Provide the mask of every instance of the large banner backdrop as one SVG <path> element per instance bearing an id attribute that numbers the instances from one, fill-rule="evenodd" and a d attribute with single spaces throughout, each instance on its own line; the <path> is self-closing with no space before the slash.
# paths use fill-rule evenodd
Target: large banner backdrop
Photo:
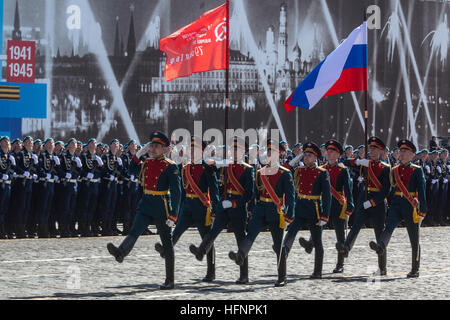
<path id="1" fill-rule="evenodd" d="M 351 31 L 363 22 L 363 4 L 371 7 L 378 26 L 368 31 L 369 74 L 369 133 L 379 136 L 391 147 L 399 138 L 408 137 L 425 147 L 432 136 L 449 136 L 450 121 L 449 54 L 449 23 L 450 3 L 413 0 L 394 1 L 328 0 L 232 0 L 230 28 L 231 53 L 230 90 L 231 105 L 230 124 L 231 128 L 280 128 L 290 143 L 312 141 L 320 143 L 331 137 L 352 145 L 363 143 L 363 93 L 344 94 L 323 99 L 312 111 L 297 109 L 287 116 L 282 103 L 311 70 L 332 51 Z M 47 83 L 47 119 L 23 119 L 22 134 L 63 139 L 74 136 L 84 141 L 92 137 L 108 142 L 114 136 L 123 142 L 132 137 L 145 143 L 151 130 L 158 129 L 170 133 L 179 127 L 193 131 L 194 120 L 203 120 L 203 129 L 214 128 L 222 129 L 224 125 L 225 87 L 225 70 L 212 71 L 166 82 L 164 76 L 165 56 L 159 49 L 159 40 L 197 19 L 202 13 L 224 4 L 222 0 L 4 0 L 2 54 L 6 54 L 7 40 L 36 40 L 36 81 Z M 2 69 L 2 80 L 6 78 L 5 62 Z"/>

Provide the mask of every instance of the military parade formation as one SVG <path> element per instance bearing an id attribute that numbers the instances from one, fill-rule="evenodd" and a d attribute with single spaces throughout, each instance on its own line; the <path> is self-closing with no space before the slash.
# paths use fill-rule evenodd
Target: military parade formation
<path id="1" fill-rule="evenodd" d="M 274 243 L 267 245 L 275 252 L 278 277 L 274 286 L 285 286 L 288 278 L 287 261 L 299 230 L 310 230 L 310 239 L 298 238 L 299 244 L 308 253 L 314 252 L 314 269 L 310 278 L 321 279 L 324 254 L 322 231 L 327 228 L 335 230 L 337 262 L 332 273 L 343 273 L 345 260 L 349 255 L 360 230 L 365 227 L 374 228 L 374 240 L 367 245 L 378 257 L 378 276 L 386 275 L 387 248 L 395 227 L 401 225 L 407 228 L 411 246 L 412 263 L 408 277 L 418 277 L 420 264 L 420 226 L 450 226 L 448 179 L 450 175 L 450 162 L 447 149 L 420 150 L 407 139 L 400 140 L 392 151 L 377 137 L 368 138 L 368 158 L 363 145 L 355 149 L 351 146 L 342 146 L 338 141 L 330 140 L 319 146 L 311 142 L 296 145 L 290 150 L 286 142 L 268 141 L 265 150 L 256 145 L 248 147 L 245 140 L 236 137 L 227 143 L 227 157 L 219 158 L 212 152 L 210 158 L 204 160 L 203 153 L 211 145 L 197 137 L 191 137 L 190 148 L 177 149 L 165 134 L 155 131 L 147 144 L 140 146 L 132 139 L 122 146 L 116 138 L 107 145 L 91 139 L 85 144 L 73 138 L 64 143 L 50 138 L 43 141 L 29 136 L 11 141 L 8 137 L 0 137 L 0 235 L 1 239 L 87 237 L 121 235 L 126 236 L 118 247 L 109 242 L 106 248 L 119 264 L 129 255 L 139 236 L 152 233 L 147 227 L 154 225 L 161 240 L 154 248 L 165 261 L 166 279 L 160 289 L 173 289 L 175 282 L 175 254 L 174 247 L 188 228 L 196 227 L 201 237 L 200 244 L 190 244 L 189 250 L 198 261 L 207 261 L 205 283 L 216 279 L 214 243 L 225 228 L 234 233 L 237 247 L 230 248 L 229 257 L 240 269 L 237 284 L 249 284 L 251 247 L 260 232 L 270 231 Z M 256 149 L 270 160 L 265 164 L 252 160 Z M 175 150 L 184 160 L 178 164 L 168 157 Z"/>

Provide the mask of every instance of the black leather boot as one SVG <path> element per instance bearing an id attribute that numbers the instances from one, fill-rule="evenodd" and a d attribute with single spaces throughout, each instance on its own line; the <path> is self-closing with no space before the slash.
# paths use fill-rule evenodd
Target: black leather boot
<path id="1" fill-rule="evenodd" d="M 16 224 L 15 228 L 16 234 L 16 239 L 22 239 L 26 238 L 26 235 L 25 224 Z"/>
<path id="2" fill-rule="evenodd" d="M 202 240 L 202 241 L 199 247 L 194 246 L 196 245 L 191 244 L 189 247 L 190 252 L 195 255 L 195 256 L 198 261 L 202 261 L 205 254 L 206 255 L 207 254 L 213 245 L 213 240 L 209 234 L 206 234 Z"/>
<path id="3" fill-rule="evenodd" d="M 112 236 L 113 234 L 111 228 L 111 222 L 109 221 L 103 221 L 102 224 L 102 233 L 101 231 L 102 236 Z"/>
<path id="4" fill-rule="evenodd" d="M 299 240 L 300 246 L 301 246 L 305 249 L 306 253 L 310 254 L 312 251 L 314 247 L 312 240 L 307 240 L 302 237 L 300 237 Z"/>
<path id="5" fill-rule="evenodd" d="M 408 273 L 407 278 L 415 278 L 419 277 L 420 259 L 420 244 L 417 249 L 413 249 L 412 252 L 412 268 L 410 272 Z"/>
<path id="6" fill-rule="evenodd" d="M 379 255 L 378 256 L 379 276 L 383 276 L 387 275 L 387 271 L 386 267 L 387 263 L 387 253 L 385 249 L 384 249 L 382 253 Z"/>
<path id="7" fill-rule="evenodd" d="M 345 258 L 347 258 L 349 253 L 350 249 L 348 246 L 343 243 L 339 242 L 336 243 L 336 248 L 340 254 L 341 253 L 344 257 Z"/>
<path id="8" fill-rule="evenodd" d="M 155 245 L 155 250 L 160 254 L 161 258 L 165 259 L 163 258 L 165 258 L 163 245 L 161 243 L 157 242 Z"/>
<path id="9" fill-rule="evenodd" d="M 50 238 L 50 233 L 48 229 L 48 224 L 44 223 L 40 223 L 38 227 L 38 238 Z"/>
<path id="10" fill-rule="evenodd" d="M 344 269 L 344 258 L 343 254 L 339 253 L 338 254 L 338 260 L 335 269 L 334 268 L 333 273 L 343 273 Z"/>
<path id="11" fill-rule="evenodd" d="M 166 279 L 164 284 L 160 286 L 160 289 L 163 290 L 169 290 L 174 288 L 174 260 L 175 260 L 174 256 L 169 256 L 171 257 L 166 257 L 165 261 L 166 271 Z"/>
<path id="12" fill-rule="evenodd" d="M 236 284 L 248 284 L 249 281 L 248 276 L 248 257 L 245 257 L 243 264 L 240 267 L 240 276 L 238 280 L 237 279 Z"/>
<path id="13" fill-rule="evenodd" d="M 8 239 L 8 237 L 6 233 L 5 226 L 3 223 L 1 224 L 0 225 L 0 239 Z"/>
<path id="14" fill-rule="evenodd" d="M 238 252 L 236 253 L 232 251 L 229 252 L 229 258 L 234 261 L 237 265 L 241 266 L 243 265 L 246 258 L 247 257 L 253 243 L 249 240 L 245 239 L 239 244 Z"/>
<path id="15" fill-rule="evenodd" d="M 134 246 L 134 245 L 137 240 L 135 237 L 128 235 L 117 249 L 112 243 L 107 243 L 107 248 L 109 253 L 114 256 L 117 262 L 122 263 L 124 259 L 131 251 Z"/>
<path id="16" fill-rule="evenodd" d="M 287 284 L 286 273 L 286 256 L 283 254 L 282 253 L 280 258 L 279 256 L 278 273 L 278 278 L 276 282 L 275 283 L 275 287 L 282 287 L 286 285 Z"/>
<path id="17" fill-rule="evenodd" d="M 204 282 L 210 282 L 214 281 L 215 277 L 215 249 L 213 245 L 211 249 L 208 253 L 207 256 L 207 272 L 206 276 L 201 280 Z"/>
<path id="18" fill-rule="evenodd" d="M 315 252 L 314 271 L 312 275 L 311 274 L 310 279 L 321 279 L 322 277 L 323 258 L 324 255 L 323 252 L 317 252 L 317 249 Z"/>

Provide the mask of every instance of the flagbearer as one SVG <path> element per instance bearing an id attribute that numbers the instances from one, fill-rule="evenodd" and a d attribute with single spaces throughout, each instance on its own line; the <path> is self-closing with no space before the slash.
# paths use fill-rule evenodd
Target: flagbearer
<path id="1" fill-rule="evenodd" d="M 323 257 L 324 253 L 322 241 L 322 231 L 323 227 L 328 221 L 331 201 L 330 180 L 327 170 L 317 166 L 317 160 L 321 153 L 319 147 L 313 143 L 308 143 L 304 145 L 304 157 L 303 161 L 305 166 L 297 168 L 294 173 L 295 191 L 297 194 L 295 209 L 295 218 L 293 222 L 290 226 L 284 241 L 284 247 L 288 255 L 298 232 L 301 228 L 305 227 L 310 230 L 313 244 L 315 249 L 315 262 L 314 271 L 310 278 L 314 279 L 318 279 L 322 277 L 322 273 Z"/>
<path id="2" fill-rule="evenodd" d="M 383 230 L 386 217 L 387 207 L 386 199 L 390 191 L 390 183 L 389 179 L 390 169 L 390 165 L 380 161 L 386 147 L 383 141 L 375 136 L 368 139 L 369 155 L 370 160 L 366 159 L 348 159 L 343 163 L 349 166 L 363 166 L 367 168 L 368 172 L 368 192 L 367 199 L 363 188 L 359 195 L 355 213 L 355 219 L 347 238 L 344 243 L 337 242 L 336 247 L 339 253 L 347 257 L 355 242 L 360 230 L 367 219 L 371 219 L 377 242 Z M 379 275 L 386 275 L 386 254 L 385 252 L 378 258 L 379 269 L 378 271 Z"/>
<path id="3" fill-rule="evenodd" d="M 191 226 L 196 226 L 202 238 L 211 230 L 211 226 L 214 218 L 214 213 L 217 209 L 222 210 L 218 188 L 218 182 L 213 167 L 206 164 L 202 159 L 206 143 L 195 137 L 191 137 L 191 156 L 192 162 L 183 166 L 181 174 L 182 186 L 186 193 L 186 199 L 180 212 L 179 218 L 172 235 L 173 246 L 177 243 L 183 233 Z M 213 245 L 207 255 L 207 273 L 203 281 L 210 282 L 215 279 L 215 251 Z M 164 250 L 161 243 L 156 243 L 155 248 L 160 254 L 164 258 Z"/>
<path id="4" fill-rule="evenodd" d="M 338 163 L 339 158 L 343 153 L 344 151 L 341 144 L 334 140 L 330 140 L 325 143 L 327 163 L 323 166 L 328 172 L 330 176 L 330 181 L 332 198 L 330 214 L 331 221 L 336 234 L 337 241 L 343 243 L 345 242 L 345 230 L 348 219 L 351 215 L 354 207 L 352 192 L 352 184 L 348 168 L 341 163 Z M 341 253 L 338 253 L 338 259 L 336 267 L 333 271 L 333 273 L 343 273 L 344 257 Z M 307 242 L 304 238 L 300 238 L 300 243 L 309 254 L 312 251 L 313 245 L 311 240 Z"/>
<path id="5" fill-rule="evenodd" d="M 144 189 L 144 195 L 139 203 L 133 225 L 129 233 L 119 247 L 115 247 L 112 243 L 108 243 L 107 248 L 110 254 L 114 256 L 117 262 L 121 263 L 126 256 L 130 253 L 136 241 L 147 228 L 151 224 L 155 224 L 160 236 L 164 251 L 166 270 L 166 279 L 164 284 L 160 286 L 160 289 L 174 289 L 174 253 L 171 234 L 171 229 L 176 223 L 179 209 L 181 189 L 180 178 L 176 164 L 172 161 L 164 156 L 168 149 L 170 143 L 168 138 L 162 132 L 153 132 L 150 136 L 150 142 L 135 154 L 129 168 L 130 174 L 139 175 L 140 182 Z M 147 153 L 150 157 L 144 161 L 140 159 Z"/>
<path id="6" fill-rule="evenodd" d="M 406 276 L 409 278 L 419 276 L 420 258 L 419 231 L 420 225 L 426 214 L 427 210 L 426 193 L 425 188 L 426 184 L 423 169 L 419 166 L 412 164 L 415 155 L 416 149 L 413 143 L 407 140 L 401 140 L 398 144 L 400 151 L 399 159 L 401 163 L 393 168 L 390 174 L 390 179 L 393 190 L 395 192 L 390 205 L 386 226 L 376 242 L 370 242 L 370 247 L 379 255 L 385 254 L 386 248 L 394 230 L 401 221 L 404 220 L 408 233 L 412 250 L 412 267 L 411 272 Z"/>
<path id="7" fill-rule="evenodd" d="M 214 241 L 221 231 L 231 222 L 232 228 L 239 246 L 245 238 L 245 232 L 248 213 L 247 208 L 248 203 L 252 200 L 254 189 L 254 170 L 252 166 L 243 161 L 245 149 L 245 141 L 239 138 L 235 138 L 232 143 L 234 154 L 234 159 L 236 163 L 230 164 L 226 167 L 220 169 L 227 178 L 224 184 L 226 192 L 226 200 L 222 201 L 221 205 L 224 210 L 216 212 L 216 217 L 211 231 L 203 237 L 202 241 L 199 247 L 191 244 L 189 248 L 200 262 L 210 250 Z M 239 284 L 248 284 L 248 258 L 245 258 L 243 263 L 240 266 L 240 276 L 236 283 Z"/>
<path id="8" fill-rule="evenodd" d="M 234 260 L 238 265 L 242 265 L 247 257 L 251 247 L 257 236 L 262 231 L 268 226 L 271 232 L 275 251 L 277 255 L 278 271 L 278 279 L 275 284 L 277 287 L 286 285 L 286 257 L 285 252 L 282 248 L 282 241 L 285 228 L 292 222 L 294 217 L 295 197 L 293 178 L 289 169 L 282 167 L 274 166 L 273 169 L 270 163 L 257 171 L 256 178 L 256 205 L 253 209 L 253 214 L 251 219 L 247 236 L 239 245 L 237 253 L 230 251 L 229 255 L 230 259 Z M 267 155 L 270 159 L 273 153 L 279 153 L 278 145 L 268 142 L 267 147 Z M 278 155 L 273 159 L 278 162 Z"/>

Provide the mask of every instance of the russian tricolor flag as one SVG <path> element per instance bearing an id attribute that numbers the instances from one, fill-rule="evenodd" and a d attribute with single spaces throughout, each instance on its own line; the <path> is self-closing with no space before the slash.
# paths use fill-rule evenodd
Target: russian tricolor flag
<path id="1" fill-rule="evenodd" d="M 311 109 L 324 97 L 351 91 L 368 91 L 367 74 L 368 70 L 367 65 L 367 25 L 365 21 L 362 25 L 357 28 L 328 56 L 306 77 L 285 102 L 284 104 L 287 114 L 297 107 Z"/>

